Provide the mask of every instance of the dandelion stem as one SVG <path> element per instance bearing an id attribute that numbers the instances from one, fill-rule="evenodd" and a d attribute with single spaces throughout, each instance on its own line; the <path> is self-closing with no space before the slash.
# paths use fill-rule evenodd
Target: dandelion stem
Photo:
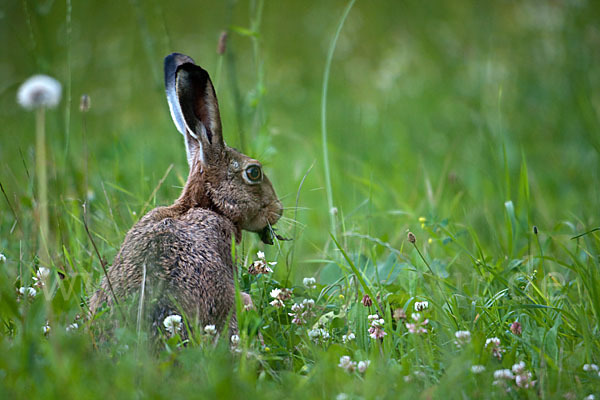
<path id="1" fill-rule="evenodd" d="M 48 220 L 48 205 L 47 182 L 47 167 L 45 141 L 45 107 L 39 107 L 36 112 L 36 169 L 38 185 L 37 202 L 39 233 L 38 256 L 40 260 L 40 264 L 45 265 L 49 265 L 48 238 L 49 225 Z"/>
<path id="2" fill-rule="evenodd" d="M 340 33 L 350 11 L 356 0 L 350 0 L 348 3 L 340 20 L 328 52 L 324 72 L 321 102 L 321 130 L 323 153 L 323 157 L 326 185 L 326 191 L 328 206 L 328 210 L 330 218 L 330 224 L 331 234 L 335 234 L 335 216 L 333 212 L 333 200 L 330 169 L 329 164 L 327 138 L 326 119 L 327 111 L 326 107 L 327 101 L 327 91 L 331 65 L 333 56 Z"/>

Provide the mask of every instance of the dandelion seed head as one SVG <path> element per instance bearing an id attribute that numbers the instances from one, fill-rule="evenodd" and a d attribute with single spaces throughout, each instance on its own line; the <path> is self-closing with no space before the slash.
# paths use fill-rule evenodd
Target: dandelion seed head
<path id="1" fill-rule="evenodd" d="M 19 88 L 17 95 L 17 102 L 23 107 L 28 110 L 36 109 L 42 107 L 53 108 L 57 106 L 60 101 L 62 88 L 60 83 L 55 79 L 45 75 L 35 75 L 26 80 Z"/>

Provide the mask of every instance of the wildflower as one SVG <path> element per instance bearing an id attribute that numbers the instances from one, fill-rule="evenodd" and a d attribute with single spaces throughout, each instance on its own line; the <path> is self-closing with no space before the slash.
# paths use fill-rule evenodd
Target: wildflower
<path id="1" fill-rule="evenodd" d="M 329 334 L 325 329 L 321 328 L 313 328 L 312 330 L 308 332 L 309 337 L 316 343 L 324 342 L 330 338 Z"/>
<path id="2" fill-rule="evenodd" d="M 515 335 L 520 336 L 522 333 L 522 328 L 521 324 L 517 321 L 514 321 L 510 326 L 510 331 Z"/>
<path id="3" fill-rule="evenodd" d="M 464 346 L 469 343 L 471 339 L 471 335 L 469 331 L 465 330 L 466 331 L 459 331 L 455 332 L 455 335 L 456 339 L 454 343 L 460 348 Z"/>
<path id="4" fill-rule="evenodd" d="M 517 363 L 512 366 L 512 372 L 517 375 L 523 373 L 525 370 L 525 364 L 522 360 L 521 362 Z"/>
<path id="5" fill-rule="evenodd" d="M 429 305 L 427 301 L 423 301 L 421 302 L 416 302 L 414 306 L 415 311 L 420 312 L 425 310 L 428 309 Z"/>
<path id="6" fill-rule="evenodd" d="M 423 223 L 427 221 L 426 217 L 421 216 L 421 217 L 418 218 L 419 222 Z"/>
<path id="7" fill-rule="evenodd" d="M 583 399 L 585 400 L 595 400 L 595 396 L 594 394 L 590 394 Z"/>
<path id="8" fill-rule="evenodd" d="M 413 313 L 411 317 L 412 317 L 414 323 L 406 323 L 405 325 L 409 332 L 409 333 L 414 334 L 424 334 L 428 332 L 425 326 L 429 323 L 428 319 L 423 319 L 425 320 L 421 321 L 421 314 L 419 313 Z"/>
<path id="9" fill-rule="evenodd" d="M 532 381 L 532 373 L 528 371 L 524 371 L 524 372 L 520 374 L 515 376 L 515 382 L 518 387 L 526 389 L 531 388 L 535 385 L 536 381 Z"/>
<path id="10" fill-rule="evenodd" d="M 252 275 L 264 274 L 274 272 L 269 266 L 275 266 L 278 262 L 267 262 L 265 259 L 265 255 L 263 251 L 258 251 L 257 254 L 258 260 L 254 261 L 248 268 L 248 273 Z"/>
<path id="11" fill-rule="evenodd" d="M 34 278 L 33 276 L 34 283 L 35 281 L 34 286 L 40 288 L 44 287 L 47 280 L 50 274 L 50 270 L 49 269 L 44 267 L 40 267 L 36 272 L 36 276 Z"/>
<path id="12" fill-rule="evenodd" d="M 292 313 L 288 313 L 288 315 L 293 317 L 292 322 L 294 324 L 298 325 L 302 325 L 306 323 L 306 321 L 304 318 L 304 305 L 301 303 L 294 303 L 291 308 Z"/>
<path id="13" fill-rule="evenodd" d="M 336 400 L 348 400 L 349 396 L 345 393 L 341 392 L 343 393 L 339 393 L 336 397 Z"/>
<path id="14" fill-rule="evenodd" d="M 212 336 L 216 335 L 217 331 L 215 325 L 209 324 L 211 325 L 206 325 L 204 328 L 204 332 L 209 335 Z"/>
<path id="15" fill-rule="evenodd" d="M 18 290 L 19 295 L 23 296 L 26 295 L 30 298 L 32 298 L 36 296 L 37 295 L 37 291 L 34 288 L 30 287 L 20 287 Z"/>
<path id="16" fill-rule="evenodd" d="M 497 358 L 498 358 L 499 361 L 502 357 L 502 353 L 506 351 L 501 347 L 500 343 L 500 339 L 496 337 L 492 337 L 494 338 L 487 338 L 485 344 L 485 348 L 491 348 L 493 356 Z"/>
<path id="17" fill-rule="evenodd" d="M 6 262 L 7 259 L 5 255 L 1 253 L 0 254 L 0 263 Z"/>
<path id="18" fill-rule="evenodd" d="M 414 244 L 416 243 L 416 239 L 415 235 L 411 232 L 408 232 L 407 236 L 407 240 L 411 243 Z"/>
<path id="19" fill-rule="evenodd" d="M 493 384 L 495 385 L 499 385 L 504 384 L 504 381 L 512 380 L 516 378 L 515 377 L 511 371 L 510 373 L 510 369 L 499 369 L 495 371 L 494 372 L 494 380 Z"/>
<path id="20" fill-rule="evenodd" d="M 398 308 L 394 310 L 393 316 L 394 320 L 399 321 L 397 320 L 403 319 L 403 320 L 407 318 L 406 313 L 403 308 Z"/>
<path id="21" fill-rule="evenodd" d="M 236 346 L 238 345 L 240 341 L 240 337 L 236 334 L 235 334 L 230 337 L 231 342 L 232 346 Z"/>
<path id="22" fill-rule="evenodd" d="M 68 332 L 72 331 L 77 330 L 79 326 L 78 325 L 75 321 L 74 323 L 72 323 L 66 327 L 66 332 Z"/>
<path id="23" fill-rule="evenodd" d="M 282 308 L 284 305 L 284 301 L 290 299 L 291 297 L 291 292 L 290 290 L 286 288 L 282 289 L 277 288 L 272 290 L 271 289 L 270 296 L 274 298 L 274 300 L 270 302 L 271 305 L 277 308 Z"/>
<path id="24" fill-rule="evenodd" d="M 44 335 L 48 335 L 50 333 L 51 329 L 48 320 L 45 325 L 42 328 L 43 333 Z"/>
<path id="25" fill-rule="evenodd" d="M 599 369 L 598 365 L 594 364 L 584 364 L 583 369 L 584 371 L 589 372 L 595 371 L 599 371 Z"/>
<path id="26" fill-rule="evenodd" d="M 342 368 L 347 372 L 351 373 L 355 371 L 357 366 L 357 362 L 350 360 L 352 359 L 348 356 L 342 356 L 338 365 L 338 367 Z"/>
<path id="27" fill-rule="evenodd" d="M 485 366 L 481 365 L 472 365 L 471 368 L 471 372 L 474 374 L 479 374 L 485 371 Z"/>
<path id="28" fill-rule="evenodd" d="M 316 279 L 313 277 L 307 277 L 303 279 L 303 285 L 309 289 L 315 289 L 316 287 Z"/>
<path id="29" fill-rule="evenodd" d="M 378 314 L 375 314 L 367 316 L 370 322 L 370 327 L 368 331 L 370 335 L 373 339 L 381 339 L 388 334 L 384 330 L 383 326 L 385 322 L 383 318 L 379 318 Z"/>
<path id="30" fill-rule="evenodd" d="M 53 78 L 45 75 L 35 75 L 26 80 L 20 87 L 17 94 L 17 100 L 19 104 L 27 110 L 31 110 L 42 107 L 53 108 L 57 106 L 60 100 L 61 94 L 61 86 L 59 82 Z"/>
<path id="31" fill-rule="evenodd" d="M 363 373 L 364 373 L 370 364 L 370 361 L 368 360 L 364 360 L 366 361 L 359 361 L 357 366 L 358 372 Z"/>
<path id="32" fill-rule="evenodd" d="M 355 339 L 355 334 L 351 332 L 342 336 L 342 341 L 343 343 L 347 343 Z"/>
<path id="33" fill-rule="evenodd" d="M 365 294 L 362 299 L 362 303 L 365 307 L 369 307 L 372 306 L 373 302 L 371 298 L 370 298 L 368 294 Z"/>
<path id="34" fill-rule="evenodd" d="M 330 209 L 330 213 L 334 216 L 337 216 L 338 212 L 338 208 L 337 207 L 333 207 Z"/>
<path id="35" fill-rule="evenodd" d="M 315 301 L 311 299 L 304 299 L 302 303 L 307 309 L 312 309 L 314 307 L 315 303 Z"/>
<path id="36" fill-rule="evenodd" d="M 173 314 L 166 317 L 163 321 L 163 325 L 166 329 L 169 334 L 173 335 L 180 331 L 182 327 L 182 316 Z"/>

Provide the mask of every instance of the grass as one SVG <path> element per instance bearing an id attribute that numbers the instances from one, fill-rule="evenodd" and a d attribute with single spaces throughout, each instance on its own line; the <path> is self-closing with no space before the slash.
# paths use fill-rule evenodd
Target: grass
<path id="1" fill-rule="evenodd" d="M 311 398 L 579 398 L 599 394 L 600 376 L 585 365 L 600 363 L 600 273 L 598 105 L 600 9 L 594 4 L 519 2 L 479 6 L 473 1 L 423 3 L 386 1 L 356 2 L 346 15 L 347 2 L 224 2 L 220 4 L 133 2 L 124 4 L 53 2 L 36 5 L 26 0 L 0 5 L 3 81 L 0 86 L 1 147 L 0 251 L 7 259 L 0 262 L 0 398 L 204 397 Z M 239 289 L 251 294 L 257 310 L 240 313 L 240 342 L 232 352 L 229 338 L 197 333 L 185 347 L 178 336 L 162 338 L 159 351 L 148 350 L 145 333 L 132 320 L 108 342 L 97 336 L 109 314 L 87 321 L 86 301 L 99 284 L 104 263 L 111 263 L 127 230 L 148 210 L 176 199 L 188 173 L 183 144 L 169 118 L 160 76 L 162 56 L 173 51 L 187 52 L 218 79 L 218 93 L 227 143 L 264 162 L 265 169 L 287 209 L 278 232 L 295 240 L 267 248 L 248 232 L 235 250 Z M 46 73 L 62 81 L 65 97 L 59 109 L 46 111 L 46 129 L 50 265 L 38 259 L 39 233 L 34 212 L 38 201 L 34 115 L 18 108 L 14 97 L 20 83 L 34 73 Z M 536 382 L 533 388 L 518 388 L 514 379 L 493 386 L 495 370 L 510 369 L 521 360 Z M 271 274 L 251 275 L 246 271 L 260 249 L 277 265 Z M 307 298 L 315 302 L 303 325 L 294 323 L 291 314 Z M 364 373 L 339 366 L 342 357 L 371 362 Z M 377 313 L 386 334 L 381 340 L 369 336 L 372 315 Z M 272 306 L 271 290 L 292 289 L 282 308 Z M 89 93 L 92 107 L 85 114 L 78 111 L 77 98 Z M 221 31 L 228 31 L 226 53 L 215 53 Z M 42 265 L 51 269 L 43 287 L 34 278 Z M 459 348 L 455 332 L 470 331 L 470 341 Z M 17 293 L 20 287 L 35 287 L 35 298 Z M 487 340 L 500 339 L 500 359 Z M 314 289 L 302 283 L 305 277 L 316 277 Z M 414 303 L 427 301 L 429 307 L 417 313 Z M 326 115 L 326 153 L 321 125 Z M 473 365 L 484 365 L 483 373 L 473 374 Z M 331 228 L 332 206 L 338 210 Z M 427 333 L 410 333 L 421 326 Z M 362 304 L 366 294 L 373 304 Z"/>

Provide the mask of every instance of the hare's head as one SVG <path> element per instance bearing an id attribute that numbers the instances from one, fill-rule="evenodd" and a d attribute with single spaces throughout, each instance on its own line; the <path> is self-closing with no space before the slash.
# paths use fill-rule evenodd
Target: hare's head
<path id="1" fill-rule="evenodd" d="M 166 92 L 172 118 L 177 128 L 184 136 L 190 173 L 186 186 L 178 202 L 186 207 L 205 207 L 223 215 L 232 221 L 238 228 L 264 234 L 282 215 L 282 206 L 269 180 L 264 173 L 260 162 L 241 153 L 225 144 L 223 138 L 218 104 L 214 88 L 207 72 L 195 64 L 190 57 L 177 53 L 173 53 L 165 58 L 165 78 Z"/>

